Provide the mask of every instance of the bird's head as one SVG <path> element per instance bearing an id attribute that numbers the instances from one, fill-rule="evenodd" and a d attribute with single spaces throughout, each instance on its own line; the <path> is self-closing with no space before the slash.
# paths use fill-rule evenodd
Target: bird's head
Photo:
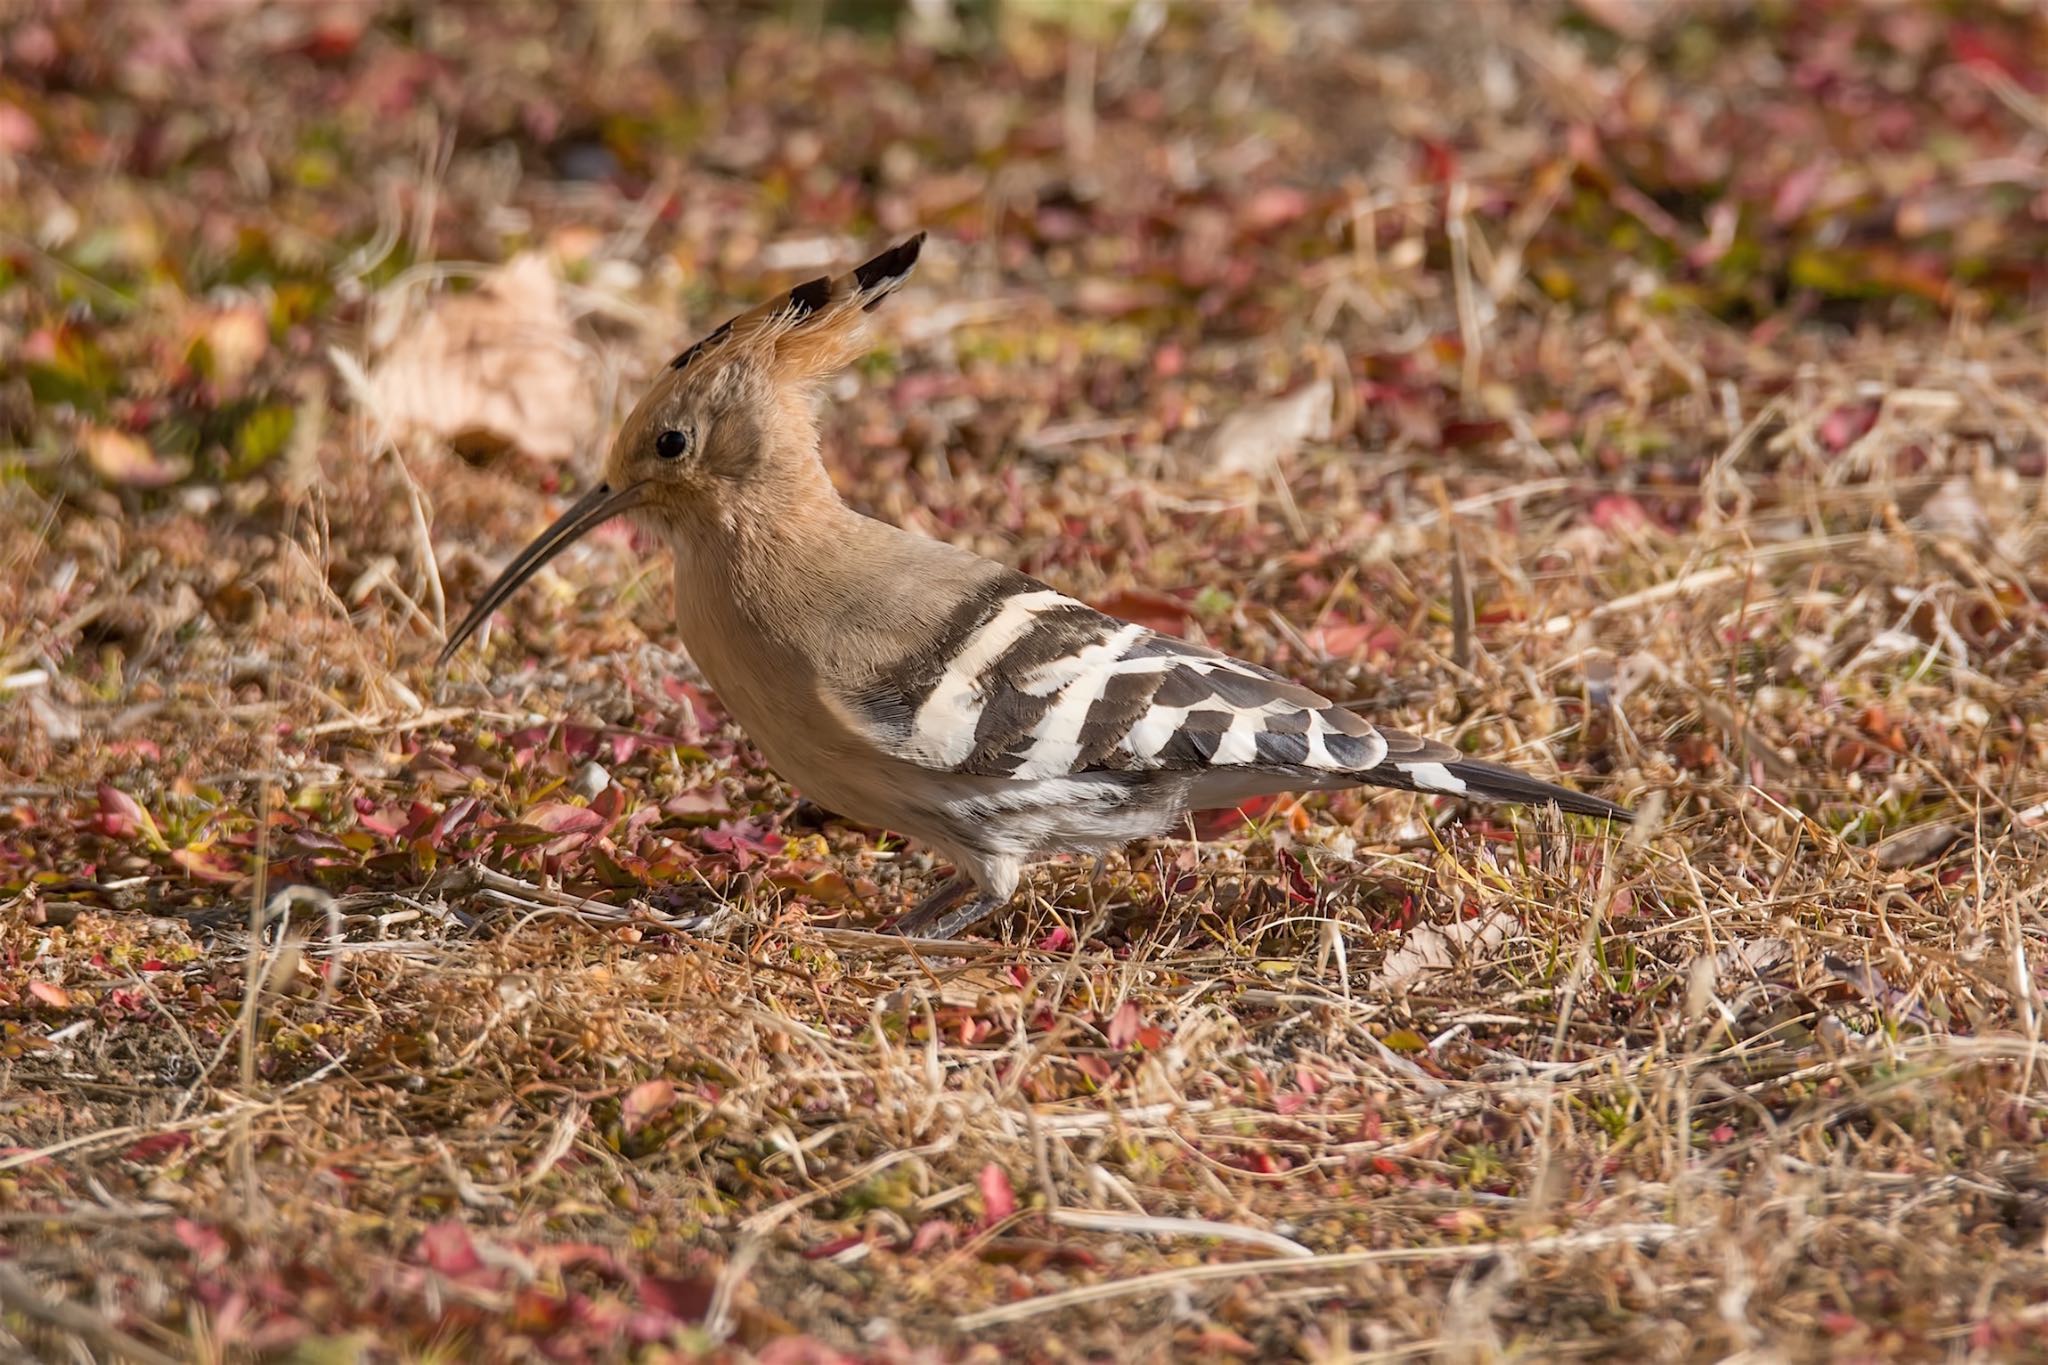
<path id="1" fill-rule="evenodd" d="M 582 535 L 615 515 L 631 513 L 656 532 L 673 533 L 696 519 L 718 517 L 741 505 L 773 506 L 830 487 L 818 462 L 812 402 L 815 384 L 862 354 L 866 316 L 911 275 L 924 239 L 922 232 L 842 276 L 813 279 L 724 324 L 673 359 L 625 421 L 604 463 L 604 478 L 514 558 L 450 636 L 440 656 L 443 663 L 536 571 Z"/>

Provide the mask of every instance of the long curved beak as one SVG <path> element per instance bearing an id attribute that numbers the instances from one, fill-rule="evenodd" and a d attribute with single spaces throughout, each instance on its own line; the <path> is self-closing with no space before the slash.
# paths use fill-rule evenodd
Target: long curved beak
<path id="1" fill-rule="evenodd" d="M 462 644 L 484 624 L 496 610 L 538 570 L 585 533 L 641 501 L 642 485 L 636 484 L 616 491 L 607 484 L 599 484 L 581 497 L 531 543 L 501 572 L 446 641 L 437 659 L 437 666 L 445 666 Z"/>

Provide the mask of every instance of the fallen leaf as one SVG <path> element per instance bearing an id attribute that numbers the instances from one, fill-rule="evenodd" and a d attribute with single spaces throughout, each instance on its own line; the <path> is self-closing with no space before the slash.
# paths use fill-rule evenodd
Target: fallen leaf
<path id="1" fill-rule="evenodd" d="M 1007 1173 L 1000 1165 L 990 1162 L 981 1169 L 978 1182 L 984 1210 L 983 1227 L 990 1226 L 1014 1214 L 1017 1207 L 1016 1198 Z"/>
<path id="2" fill-rule="evenodd" d="M 1329 378 L 1320 378 L 1289 394 L 1236 411 L 1215 426 L 1204 444 L 1207 467 L 1215 473 L 1267 475 L 1309 440 L 1326 440 L 1330 437 L 1333 389 Z"/>
<path id="3" fill-rule="evenodd" d="M 554 268 L 542 253 L 525 253 L 504 264 L 472 293 L 439 297 L 423 317 L 406 324 L 360 384 L 359 400 L 394 437 L 423 434 L 467 451 L 514 447 L 537 459 L 559 463 L 573 455 L 596 423 L 591 396 L 600 390 L 587 349 L 575 337 Z"/>
<path id="4" fill-rule="evenodd" d="M 605 816 L 589 808 L 565 803 L 545 803 L 526 812 L 521 822 L 553 834 L 578 833 L 597 829 L 606 824 Z"/>
<path id="5" fill-rule="evenodd" d="M 189 463 L 181 459 L 160 457 L 148 444 L 132 434 L 104 427 L 88 426 L 79 431 L 79 444 L 95 472 L 107 482 L 128 487 L 153 488 L 175 483 L 189 473 Z"/>
<path id="6" fill-rule="evenodd" d="M 155 1162 L 160 1158 L 182 1150 L 192 1145 L 194 1139 L 190 1133 L 181 1131 L 151 1134 L 136 1141 L 123 1152 L 123 1159 L 139 1163 Z"/>
<path id="7" fill-rule="evenodd" d="M 172 1224 L 173 1234 L 195 1259 L 196 1269 L 202 1273 L 209 1273 L 225 1263 L 231 1253 L 232 1249 L 224 1233 L 216 1226 L 178 1217 Z"/>
<path id="8" fill-rule="evenodd" d="M 421 1235 L 416 1254 L 421 1263 L 444 1275 L 458 1277 L 471 1274 L 483 1268 L 484 1264 L 466 1227 L 452 1219 L 429 1226 Z"/>
<path id="9" fill-rule="evenodd" d="M 161 847 L 162 840 L 152 817 L 133 797 L 110 785 L 102 783 L 97 789 L 96 798 L 100 810 L 95 825 L 96 830 L 110 838 L 125 839 L 141 834 L 155 847 Z"/>
<path id="10" fill-rule="evenodd" d="M 62 987 L 54 983 L 38 980 L 29 982 L 29 993 L 39 1001 L 54 1009 L 69 1009 L 72 1003 L 68 992 Z"/>
<path id="11" fill-rule="evenodd" d="M 635 1086 L 627 1095 L 621 1105 L 621 1125 L 626 1134 L 631 1135 L 636 1133 L 655 1117 L 673 1107 L 676 1100 L 675 1086 L 667 1079 L 653 1079 Z"/>
<path id="12" fill-rule="evenodd" d="M 236 882 L 243 874 L 241 868 L 235 864 L 229 855 L 207 846 L 189 846 L 172 851 L 172 860 L 194 877 L 204 881 L 222 884 Z"/>
<path id="13" fill-rule="evenodd" d="M 1334 660 L 1350 659 L 1360 654 L 1393 654 L 1405 641 L 1404 633 L 1400 627 L 1381 621 L 1368 620 L 1359 622 L 1332 621 L 1312 628 L 1303 637 L 1306 643 L 1327 658 Z"/>
<path id="14" fill-rule="evenodd" d="M 1106 1036 L 1110 1046 L 1117 1049 L 1127 1048 L 1137 1039 L 1142 1027 L 1142 1018 L 1135 1002 L 1127 999 L 1117 1008 L 1106 1029 Z"/>
<path id="15" fill-rule="evenodd" d="M 648 1309 L 684 1323 L 701 1322 L 709 1312 L 716 1290 L 715 1281 L 701 1277 L 643 1275 L 636 1280 L 635 1285 L 639 1299 Z"/>
<path id="16" fill-rule="evenodd" d="M 1880 405 L 1873 401 L 1840 406 L 1832 410 L 1821 422 L 1817 434 L 1821 445 L 1832 453 L 1838 453 L 1846 449 L 1873 429 L 1880 414 Z"/>
<path id="17" fill-rule="evenodd" d="M 1179 599 L 1162 592 L 1127 587 L 1095 600 L 1091 604 L 1102 612 L 1172 637 L 1180 638 L 1193 614 L 1192 609 Z"/>
<path id="18" fill-rule="evenodd" d="M 1512 937 L 1520 937 L 1520 925 L 1504 911 L 1493 910 L 1475 919 L 1458 920 L 1444 926 L 1418 925 L 1408 933 L 1401 946 L 1390 953 L 1370 985 L 1374 991 L 1389 991 L 1407 987 L 1425 974 L 1452 969 L 1459 961 L 1496 953 Z"/>
<path id="19" fill-rule="evenodd" d="M 943 1219 L 935 1218 L 926 1221 L 918 1226 L 909 1246 L 910 1255 L 921 1255 L 927 1253 L 942 1243 L 950 1244 L 957 1238 L 957 1230 L 953 1224 Z"/>

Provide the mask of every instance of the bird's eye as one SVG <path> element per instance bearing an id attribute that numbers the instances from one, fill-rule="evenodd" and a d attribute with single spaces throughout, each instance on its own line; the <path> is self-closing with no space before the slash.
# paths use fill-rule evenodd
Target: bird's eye
<path id="1" fill-rule="evenodd" d="M 676 460 L 688 453 L 693 443 L 693 435 L 689 430 L 675 429 L 666 429 L 658 435 L 655 442 L 655 450 L 659 458 L 671 461 Z"/>

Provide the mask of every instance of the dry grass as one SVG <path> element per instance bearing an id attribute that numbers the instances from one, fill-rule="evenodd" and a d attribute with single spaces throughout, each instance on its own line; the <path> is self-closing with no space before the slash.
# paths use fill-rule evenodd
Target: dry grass
<path id="1" fill-rule="evenodd" d="M 216 253 L 221 223 L 261 225 L 272 319 L 301 277 L 340 282 L 269 331 L 246 401 L 294 411 L 293 439 L 257 470 L 199 466 L 169 492 L 78 456 L 89 435 L 235 397 L 174 372 L 192 327 L 245 297 L 175 284 L 6 219 L 8 348 L 29 359 L 75 297 L 105 312 L 89 332 L 126 379 L 95 400 L 0 381 L 14 530 L 0 549 L 0 1348 L 61 1359 L 869 1358 L 2015 1358 L 2043 1350 L 2048 1300 L 2040 998 L 2048 866 L 2048 511 L 2039 216 L 1928 246 L 1976 284 L 1918 302 L 1880 226 L 1905 221 L 1852 128 L 1827 154 L 1843 198 L 1770 216 L 1775 180 L 1686 201 L 1683 124 L 1741 130 L 1836 97 L 1754 84 L 1850 35 L 1908 74 L 1917 117 L 1977 150 L 1935 154 L 1925 203 L 1990 219 L 2038 146 L 2025 87 L 1910 48 L 1907 20 L 1826 8 L 1748 29 L 1711 8 L 1619 40 L 1574 12 L 1472 21 L 1309 7 L 1010 27 L 967 59 L 797 16 L 749 27 L 677 11 L 695 34 L 653 85 L 640 12 L 581 18 L 517 99 L 518 18 L 432 33 L 383 20 L 338 58 L 192 18 L 204 62 L 157 99 L 288 101 L 377 85 L 427 50 L 469 84 L 426 129 L 351 113 L 317 137 L 296 105 L 222 155 L 287 168 L 337 139 L 356 187 L 163 172 L 106 187 L 61 157 L 13 164 L 26 212 L 156 224 L 164 260 Z M 613 407 L 690 329 L 917 219 L 935 240 L 886 348 L 827 409 L 827 452 L 848 495 L 877 513 L 1020 564 L 1083 596 L 1246 653 L 1389 718 L 1638 803 L 1636 830 L 1361 793 L 1278 804 L 1113 859 L 1044 868 L 998 940 L 918 946 L 872 932 L 935 874 L 922 852 L 796 804 L 671 651 L 667 570 L 615 535 L 566 557 L 447 678 L 429 667 L 441 624 L 555 505 L 556 466 L 397 436 L 354 358 L 415 326 L 461 260 L 537 245 L 569 263 L 563 351 Z M 1221 478 L 1212 429 L 1231 412 L 1332 379 L 1332 423 Z M 152 100 L 146 81 L 28 81 L 49 147 Z M 1697 263 L 1721 201 L 1739 205 L 1753 280 Z M 1818 157 L 1756 130 L 1737 142 L 1761 177 Z M 600 185 L 561 171 L 596 147 L 624 168 Z M 1720 44 L 1712 80 L 1688 73 L 1701 34 Z M 247 90 L 257 45 L 294 54 Z"/>

